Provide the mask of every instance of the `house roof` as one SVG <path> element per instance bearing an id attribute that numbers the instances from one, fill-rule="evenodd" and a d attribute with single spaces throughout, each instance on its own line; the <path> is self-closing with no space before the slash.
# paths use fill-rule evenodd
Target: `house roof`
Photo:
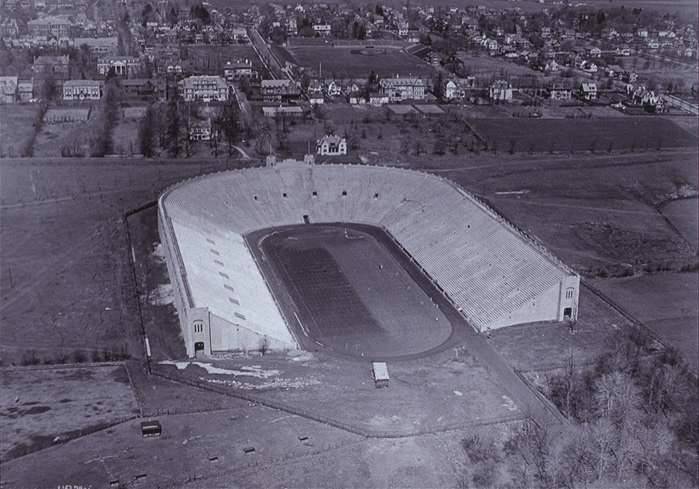
<path id="1" fill-rule="evenodd" d="M 63 85 L 64 88 L 69 87 L 82 87 L 89 86 L 94 87 L 98 87 L 102 84 L 96 80 L 66 80 Z"/>
<path id="2" fill-rule="evenodd" d="M 12 95 L 16 92 L 18 84 L 18 76 L 0 76 L 0 92 L 4 95 Z"/>
<path id="3" fill-rule="evenodd" d="M 345 138 L 332 134 L 334 135 L 326 135 L 322 137 L 318 140 L 318 144 L 321 145 L 325 143 L 332 144 L 340 144 L 341 142 L 345 142 Z"/>
<path id="4" fill-rule="evenodd" d="M 385 78 L 380 80 L 380 85 L 383 87 L 387 87 L 404 86 L 408 85 L 413 86 L 425 86 L 425 82 L 423 79 L 414 77 L 396 77 L 394 78 Z"/>
<path id="5" fill-rule="evenodd" d="M 261 80 L 261 87 L 264 88 L 281 87 L 285 87 L 293 85 L 292 81 L 287 79 L 281 79 L 275 80 L 272 79 L 268 80 Z"/>

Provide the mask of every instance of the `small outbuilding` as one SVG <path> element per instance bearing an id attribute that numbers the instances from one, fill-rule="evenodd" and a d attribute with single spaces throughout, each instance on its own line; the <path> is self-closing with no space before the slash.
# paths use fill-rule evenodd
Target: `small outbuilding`
<path id="1" fill-rule="evenodd" d="M 150 420 L 141 422 L 141 426 L 142 436 L 145 438 L 155 437 L 159 437 L 162 432 L 162 428 L 160 422 L 157 420 Z"/>
<path id="2" fill-rule="evenodd" d="M 387 365 L 385 362 L 372 362 L 372 373 L 374 380 L 376 388 L 387 387 L 389 386 L 389 379 L 390 381 Z"/>

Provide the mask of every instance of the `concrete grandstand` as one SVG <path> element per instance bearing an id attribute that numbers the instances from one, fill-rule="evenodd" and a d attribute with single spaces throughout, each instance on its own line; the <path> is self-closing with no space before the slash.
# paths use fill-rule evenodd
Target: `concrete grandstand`
<path id="1" fill-rule="evenodd" d="M 286 161 L 264 167 L 218 173 L 182 182 L 166 191 L 159 200 L 159 228 L 188 355 L 260 348 L 295 349 L 300 345 L 286 321 L 245 237 L 262 229 L 306 223 L 355 223 L 378 227 L 388 233 L 419 266 L 473 327 L 481 331 L 527 322 L 575 320 L 578 312 L 579 276 L 548 252 L 545 248 L 456 184 L 431 174 L 395 168 L 354 165 L 323 165 Z"/>

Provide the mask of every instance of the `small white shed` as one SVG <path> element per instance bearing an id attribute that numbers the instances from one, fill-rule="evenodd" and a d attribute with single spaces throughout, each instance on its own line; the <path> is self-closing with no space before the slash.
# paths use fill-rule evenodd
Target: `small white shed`
<path id="1" fill-rule="evenodd" d="M 389 379 L 389 375 L 387 365 L 385 362 L 372 362 L 372 373 L 374 380 L 376 388 L 388 387 L 390 378 Z"/>

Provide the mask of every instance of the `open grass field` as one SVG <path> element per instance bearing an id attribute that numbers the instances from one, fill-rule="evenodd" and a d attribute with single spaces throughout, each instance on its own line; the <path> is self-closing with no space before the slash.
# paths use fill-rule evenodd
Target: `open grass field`
<path id="1" fill-rule="evenodd" d="M 105 432 L 96 433 L 55 449 L 12 461 L 4 467 L 3 478 L 7 488 L 26 484 L 25 487 L 52 488 L 62 484 L 82 485 L 86 487 L 108 487 L 112 480 L 135 486 L 204 489 L 219 487 L 240 488 L 325 487 L 364 487 L 369 480 L 381 487 L 393 486 L 406 488 L 451 487 L 465 464 L 460 446 L 464 432 L 439 433 L 432 436 L 390 440 L 366 439 L 328 426 L 259 406 L 246 406 L 202 414 L 184 414 L 161 418 L 165 435 L 158 439 L 145 440 L 141 438 L 137 421 L 125 423 Z M 509 425 L 469 429 L 468 434 L 502 436 L 510 432 Z M 245 453 L 242 448 L 255 447 L 255 452 Z M 117 453 L 128 452 L 128 457 L 113 457 Z M 39 463 L 45 470 L 35 470 Z M 206 416 L 208 422 L 202 423 L 202 416 Z"/>
<path id="2" fill-rule="evenodd" d="M 607 279 L 599 279 L 592 281 L 593 285 L 610 297 L 654 331 L 662 341 L 678 349 L 696 373 L 699 369 L 699 304 L 696 299 L 699 288 L 699 274 L 695 273 L 664 273 L 634 277 Z"/>
<path id="3" fill-rule="evenodd" d="M 75 156 L 86 156 L 90 154 L 92 142 L 97 136 L 99 130 L 98 123 L 99 105 L 94 104 L 91 110 L 88 105 L 82 106 L 76 110 L 69 107 L 56 107 L 48 110 L 56 112 L 84 111 L 90 110 L 90 114 L 89 119 L 79 122 L 44 123 L 36 138 L 33 148 L 35 157 L 62 157 L 67 149 Z"/>
<path id="4" fill-rule="evenodd" d="M 263 78 L 267 76 L 267 72 L 252 46 L 248 45 L 227 45 L 223 46 L 211 45 L 194 45 L 182 47 L 181 51 L 185 57 L 183 59 L 192 64 L 195 70 L 204 74 L 221 75 L 226 62 L 231 61 L 248 59 L 252 61 L 253 67 Z"/>
<path id="5" fill-rule="evenodd" d="M 433 67 L 418 58 L 411 55 L 402 50 L 386 48 L 374 48 L 381 53 L 370 55 L 362 54 L 360 49 L 352 47 L 310 46 L 291 46 L 288 51 L 298 64 L 313 73 L 319 74 L 321 68 L 324 77 L 341 78 L 366 79 L 373 70 L 379 77 L 391 77 L 397 74 L 404 76 L 412 75 L 430 77 L 435 73 Z"/>
<path id="6" fill-rule="evenodd" d="M 436 290 L 423 291 L 422 286 L 429 285 L 426 278 L 418 285 L 404 267 L 412 266 L 383 231 L 367 226 L 313 225 L 287 228 L 256 239 L 266 258 L 270 260 L 277 280 L 267 280 L 277 288 L 282 285 L 294 304 L 288 304 L 294 312 L 286 317 L 300 317 L 300 329 L 296 337 L 310 336 L 307 347 L 313 349 L 313 341 L 343 354 L 382 359 L 411 354 L 418 354 L 437 347 L 448 340 L 453 331 L 448 318 L 433 303 L 431 296 L 438 294 Z M 286 295 L 275 292 L 278 300 Z M 411 275 L 420 274 L 416 269 Z"/>
<path id="7" fill-rule="evenodd" d="M 122 220 L 124 212 L 154 199 L 165 187 L 190 176 L 217 169 L 212 163 L 181 162 L 170 164 L 123 160 L 58 159 L 45 161 L 7 160 L 0 162 L 0 219 L 2 226 L 0 237 L 0 295 L 0 358 L 2 362 L 20 364 L 27 352 L 33 351 L 41 362 L 70 360 L 78 350 L 88 357 L 108 351 L 119 352 L 126 348 L 131 355 L 139 355 L 142 345 L 140 338 L 132 334 L 137 325 L 132 276 L 128 266 L 130 253 Z"/>
<path id="8" fill-rule="evenodd" d="M 612 150 L 628 149 L 632 151 L 681 147 L 696 147 L 697 139 L 684 131 L 667 119 L 648 117 L 630 117 L 626 118 L 586 119 L 577 120 L 573 119 L 552 120 L 548 119 L 511 119 L 507 120 L 485 119 L 471 119 L 472 125 L 490 146 L 495 145 L 498 151 L 517 152 L 556 152 L 583 151 L 602 152 Z"/>
<path id="9" fill-rule="evenodd" d="M 534 371 L 565 367 L 571 358 L 578 365 L 592 363 L 600 353 L 608 351 L 615 347 L 614 337 L 623 329 L 631 326 L 630 322 L 587 289 L 582 287 L 580 294 L 579 317 L 572 330 L 565 325 L 558 323 L 534 323 L 499 329 L 493 332 L 491 342 L 496 350 L 515 368 L 522 371 Z"/>
<path id="10" fill-rule="evenodd" d="M 139 412 L 125 368 L 119 365 L 62 368 L 0 369 L 0 429 L 4 435 L 0 438 L 0 458 L 7 460 L 73 437 L 81 431 L 88 431 L 136 416 Z"/>
<path id="11" fill-rule="evenodd" d="M 0 158 L 7 157 L 17 157 L 22 155 L 34 132 L 34 124 L 40 106 L 32 104 L 17 104 L 10 109 L 3 105 L 3 110 L 0 110 Z"/>
<path id="12" fill-rule="evenodd" d="M 662 206 L 662 212 L 672 223 L 677 228 L 680 233 L 695 249 L 699 248 L 699 202 L 697 197 L 689 198 L 674 200 Z"/>
<path id="13" fill-rule="evenodd" d="M 666 220 L 655 206 L 677 192 L 684 185 L 697 186 L 696 152 L 670 153 L 655 153 L 586 157 L 574 156 L 553 158 L 500 156 L 471 162 L 462 160 L 458 168 L 435 170 L 441 175 L 449 177 L 486 198 L 508 218 L 541 239 L 556 254 L 582 274 L 590 276 L 614 275 L 663 269 L 679 269 L 697 260 L 693 248 Z M 445 157 L 442 164 L 448 164 Z"/>
<path id="14" fill-rule="evenodd" d="M 509 389 L 509 385 L 492 370 L 477 360 L 470 350 L 470 344 L 457 349 L 452 349 L 420 359 L 387 362 L 392 382 L 388 389 L 376 389 L 372 380 L 369 360 L 362 361 L 320 353 L 294 355 L 234 356 L 229 360 L 217 360 L 212 364 L 191 362 L 177 362 L 179 370 L 171 364 L 153 365 L 156 371 L 176 375 L 226 391 L 241 391 L 258 399 L 282 404 L 297 412 L 351 427 L 363 433 L 402 435 L 457 428 L 520 418 L 525 415 L 526 408 Z M 209 373 L 206 369 L 216 368 Z"/>
<path id="15" fill-rule="evenodd" d="M 467 73 L 476 77 L 488 77 L 493 76 L 505 78 L 512 76 L 516 77 L 521 76 L 533 76 L 538 78 L 543 82 L 546 78 L 542 72 L 534 70 L 525 65 L 518 64 L 510 61 L 502 57 L 493 57 L 481 52 L 481 55 L 468 54 L 463 52 L 458 55 L 458 59 L 462 61 L 465 69 Z"/>
<path id="16" fill-rule="evenodd" d="M 133 117 L 125 117 L 122 110 L 120 117 L 112 132 L 113 148 L 113 152 L 116 154 L 129 156 L 140 152 L 138 134 L 141 119 Z"/>

